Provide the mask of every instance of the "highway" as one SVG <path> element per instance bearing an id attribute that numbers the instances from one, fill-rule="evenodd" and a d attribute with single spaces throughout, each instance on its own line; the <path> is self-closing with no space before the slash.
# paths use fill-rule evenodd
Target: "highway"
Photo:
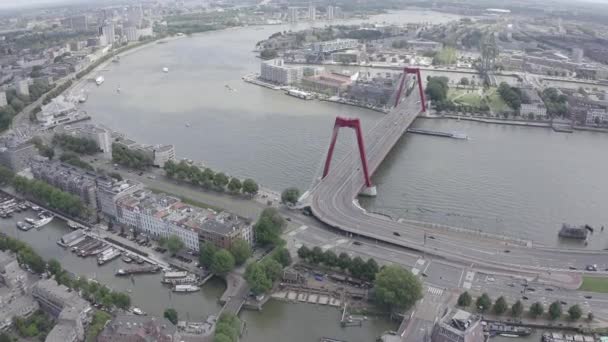
<path id="1" fill-rule="evenodd" d="M 525 272 L 539 276 L 551 278 L 553 272 L 583 272 L 586 265 L 597 264 L 599 273 L 607 274 L 608 264 L 608 251 L 567 250 L 528 245 L 505 239 L 467 234 L 446 230 L 437 230 L 410 223 L 398 222 L 379 215 L 368 213 L 359 206 L 356 199 L 364 184 L 364 179 L 359 169 L 353 170 L 352 162 L 353 154 L 349 152 L 341 161 L 334 163 L 327 176 L 316 184 L 311 190 L 308 198 L 313 215 L 318 219 L 330 226 L 346 232 L 408 248 L 470 265 L 477 265 L 498 270 Z M 364 137 L 370 174 L 373 173 L 420 112 L 419 96 L 416 91 L 412 91 L 411 95 L 402 100 L 396 107 L 374 126 L 365 132 Z"/>

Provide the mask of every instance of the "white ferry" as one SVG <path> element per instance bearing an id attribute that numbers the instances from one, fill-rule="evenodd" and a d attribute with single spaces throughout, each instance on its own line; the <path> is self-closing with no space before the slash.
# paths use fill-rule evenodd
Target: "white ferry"
<path id="1" fill-rule="evenodd" d="M 166 67 L 163 67 L 162 71 L 165 73 L 168 73 L 169 71 L 170 70 Z"/>
<path id="2" fill-rule="evenodd" d="M 166 271 L 163 276 L 167 279 L 170 278 L 182 278 L 187 276 L 189 272 L 185 271 Z"/>
<path id="3" fill-rule="evenodd" d="M 199 286 L 191 285 L 176 285 L 173 289 L 174 292 L 196 292 L 200 290 L 200 288 Z"/>
<path id="4" fill-rule="evenodd" d="M 98 86 L 102 84 L 105 80 L 103 76 L 98 76 L 100 77 L 97 77 L 95 81 Z"/>

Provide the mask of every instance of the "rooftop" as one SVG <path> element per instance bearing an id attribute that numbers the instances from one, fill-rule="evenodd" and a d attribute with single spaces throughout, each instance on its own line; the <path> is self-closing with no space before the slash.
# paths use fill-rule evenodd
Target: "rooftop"
<path id="1" fill-rule="evenodd" d="M 130 337 L 140 337 L 136 340 L 143 341 L 174 341 L 176 336 L 177 328 L 169 321 L 165 318 L 161 318 L 152 316 L 142 316 L 123 314 L 116 316 L 113 320 L 108 323 L 98 337 L 98 341 L 123 341 L 130 340 Z"/>

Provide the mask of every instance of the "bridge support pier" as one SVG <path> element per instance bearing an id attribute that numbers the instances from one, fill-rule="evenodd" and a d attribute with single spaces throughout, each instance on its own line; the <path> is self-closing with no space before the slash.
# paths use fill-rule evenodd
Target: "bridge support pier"
<path id="1" fill-rule="evenodd" d="M 372 197 L 378 196 L 377 195 L 377 190 L 376 186 L 372 185 L 373 186 L 364 186 L 360 193 L 359 194 L 363 196 Z"/>

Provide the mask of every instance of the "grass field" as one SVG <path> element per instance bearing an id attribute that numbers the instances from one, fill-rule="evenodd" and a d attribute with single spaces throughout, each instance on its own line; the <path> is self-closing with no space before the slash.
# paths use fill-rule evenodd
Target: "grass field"
<path id="1" fill-rule="evenodd" d="M 512 110 L 504 101 L 496 91 L 496 88 L 491 88 L 491 89 L 487 91 L 484 95 L 486 95 L 488 99 L 488 104 L 492 111 L 496 113 L 499 112 L 512 112 Z"/>
<path id="2" fill-rule="evenodd" d="M 586 291 L 602 293 L 608 293 L 608 278 L 604 277 L 592 277 L 584 276 L 582 284 L 579 290 Z"/>

